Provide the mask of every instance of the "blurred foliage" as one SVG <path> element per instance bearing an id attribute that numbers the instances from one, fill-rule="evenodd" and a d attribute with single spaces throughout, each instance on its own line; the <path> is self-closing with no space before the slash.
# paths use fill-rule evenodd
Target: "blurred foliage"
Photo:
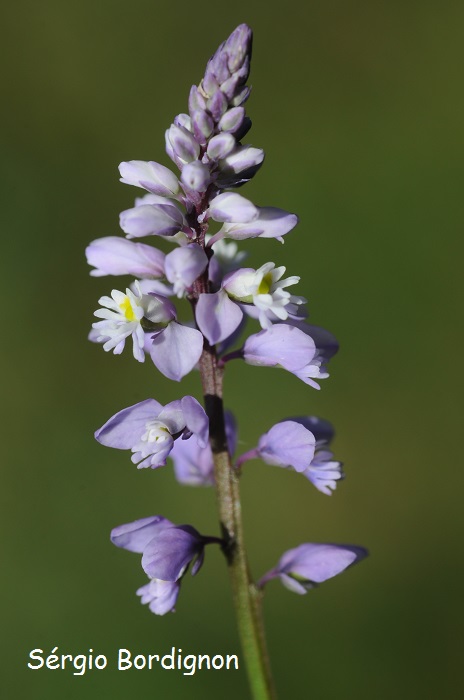
<path id="1" fill-rule="evenodd" d="M 277 419 L 309 412 L 331 419 L 337 428 L 336 453 L 345 463 L 347 479 L 329 499 L 294 474 L 253 462 L 243 477 L 243 507 L 252 567 L 257 576 L 275 564 L 282 551 L 307 540 L 364 544 L 371 549 L 371 559 L 302 598 L 273 583 L 265 599 L 265 614 L 274 671 L 281 698 L 456 699 L 460 656 L 458 621 L 462 613 L 462 471 L 449 439 L 460 434 L 463 400 L 458 392 L 462 333 L 462 208 L 463 118 L 462 3 L 378 1 L 248 2 L 244 11 L 204 2 L 168 4 L 117 0 L 19 0 L 2 6 L 2 179 L 4 339 L 2 346 L 4 455 L 1 488 L 3 533 L 2 696 L 47 700 L 142 697 L 236 698 L 247 693 L 245 673 L 199 672 L 193 677 L 162 671 L 93 671 L 78 679 L 69 672 L 31 671 L 25 667 L 30 649 L 59 647 L 58 653 L 103 653 L 112 659 L 119 645 L 141 653 L 167 653 L 173 645 L 187 653 L 240 653 L 226 570 L 219 552 L 209 550 L 201 575 L 184 583 L 176 614 L 156 619 L 136 600 L 135 589 L 145 581 L 138 557 L 112 548 L 107 539 L 111 527 L 155 512 L 213 534 L 218 530 L 214 493 L 177 486 L 171 469 L 136 472 L 125 453 L 104 449 L 93 440 L 92 432 L 117 410 L 152 395 L 163 402 L 200 390 L 198 374 L 191 374 L 179 387 L 127 356 L 108 356 L 85 339 L 99 295 L 124 282 L 89 278 L 82 250 L 92 238 L 118 233 L 118 212 L 130 205 L 136 191 L 118 183 L 117 164 L 124 159 L 155 159 L 167 164 L 163 134 L 175 114 L 185 110 L 189 86 L 200 79 L 208 57 L 237 24 L 246 20 L 255 30 L 250 142 L 267 150 L 266 165 L 243 193 L 257 202 L 299 212 L 302 222 L 281 248 L 275 241 L 250 241 L 251 264 L 272 260 L 303 276 L 298 291 L 309 298 L 312 321 L 330 328 L 341 340 L 341 351 L 319 393 L 285 373 L 232 363 L 226 377 L 226 402 L 238 414 L 241 444 L 245 450 Z"/>

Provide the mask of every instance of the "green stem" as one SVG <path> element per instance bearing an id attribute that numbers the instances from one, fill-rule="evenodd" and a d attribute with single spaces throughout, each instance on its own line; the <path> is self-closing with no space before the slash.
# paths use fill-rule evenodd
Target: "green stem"
<path id="1" fill-rule="evenodd" d="M 222 393 L 223 368 L 218 367 L 216 351 L 205 342 L 205 346 L 200 363 L 206 410 L 210 423 L 210 441 L 214 458 L 216 485 L 222 534 L 226 544 L 223 549 L 227 559 L 233 592 L 233 596 L 242 646 L 250 683 L 254 700 L 275 700 L 276 696 L 271 675 L 268 653 L 266 647 L 261 607 L 262 594 L 252 581 L 249 572 L 244 542 L 240 500 L 238 474 L 231 462 L 226 439 Z"/>

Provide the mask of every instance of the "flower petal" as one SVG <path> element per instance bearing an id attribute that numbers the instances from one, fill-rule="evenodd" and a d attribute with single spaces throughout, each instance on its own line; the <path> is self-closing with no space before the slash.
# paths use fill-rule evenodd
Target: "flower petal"
<path id="1" fill-rule="evenodd" d="M 96 268 L 89 273 L 93 276 L 116 275 L 122 275 L 129 274 L 139 278 L 150 277 L 164 277 L 164 265 L 165 255 L 160 251 L 146 244 L 132 242 L 124 238 L 109 236 L 92 241 L 86 249 L 87 262 Z"/>
<path id="2" fill-rule="evenodd" d="M 152 337 L 150 352 L 151 359 L 161 373 L 172 380 L 179 381 L 195 367 L 199 360 L 203 349 L 203 336 L 198 330 L 190 328 L 173 321 L 164 330 Z"/>
<path id="3" fill-rule="evenodd" d="M 153 579 L 147 584 L 139 588 L 136 592 L 141 598 L 142 604 L 148 604 L 151 612 L 158 615 L 163 615 L 174 610 L 180 590 L 180 582 L 163 581 L 159 579 Z"/>
<path id="4" fill-rule="evenodd" d="M 196 308 L 196 320 L 199 328 L 208 341 L 212 345 L 223 341 L 231 335 L 239 325 L 243 317 L 243 313 L 239 306 L 229 299 L 228 296 L 222 289 L 218 292 L 213 294 L 200 294 Z"/>
<path id="5" fill-rule="evenodd" d="M 130 523 L 118 526 L 111 531 L 111 539 L 112 543 L 121 548 L 138 553 L 142 553 L 147 545 L 160 530 L 167 527 L 173 527 L 173 523 L 160 515 L 139 519 Z"/>
<path id="6" fill-rule="evenodd" d="M 209 209 L 209 214 L 215 221 L 222 222 L 250 222 L 258 217 L 258 209 L 254 204 L 240 195 L 232 192 L 225 192 L 217 196 L 211 201 Z"/>
<path id="7" fill-rule="evenodd" d="M 366 549 L 358 546 L 315 543 L 305 543 L 294 549 L 287 551 L 281 558 L 278 565 L 280 572 L 285 574 L 316 583 L 321 583 L 337 575 L 350 566 L 366 557 L 368 553 Z"/>
<path id="8" fill-rule="evenodd" d="M 130 449 L 138 443 L 145 430 L 146 423 L 151 420 L 156 419 L 163 407 L 155 399 L 148 399 L 120 411 L 108 420 L 101 428 L 96 431 L 95 436 L 96 440 L 103 445 L 119 449 Z"/>
<path id="9" fill-rule="evenodd" d="M 314 455 L 314 450 L 316 441 L 314 435 L 302 425 L 296 422 L 290 420 L 281 422 L 275 425 L 264 435 L 260 439 L 258 445 L 258 452 L 260 457 L 269 464 L 284 467 L 293 467 L 296 471 L 301 472 L 308 468 Z"/>
<path id="10" fill-rule="evenodd" d="M 199 445 L 205 448 L 208 443 L 209 433 L 209 421 L 204 409 L 194 397 L 190 396 L 186 396 L 181 399 L 182 410 L 184 414 L 186 427 L 190 431 L 195 435 Z"/>
<path id="11" fill-rule="evenodd" d="M 142 567 L 147 575 L 151 578 L 161 579 L 165 581 L 177 581 L 182 577 L 189 563 L 200 553 L 204 546 L 201 535 L 191 526 L 175 526 L 160 531 L 147 545 L 142 555 Z"/>
<path id="12" fill-rule="evenodd" d="M 250 336 L 246 341 L 244 347 L 244 358 L 247 363 L 260 366 L 280 366 L 289 371 L 293 371 L 304 368 L 315 355 L 316 349 L 314 341 L 307 335 L 297 328 L 284 324 L 274 324 L 271 328 Z"/>

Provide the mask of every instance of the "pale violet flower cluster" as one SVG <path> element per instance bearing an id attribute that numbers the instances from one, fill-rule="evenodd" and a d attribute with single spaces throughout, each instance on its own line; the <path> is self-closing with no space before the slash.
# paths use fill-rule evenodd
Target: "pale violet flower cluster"
<path id="1" fill-rule="evenodd" d="M 247 253 L 238 246 L 248 238 L 272 238 L 281 242 L 299 221 L 296 215 L 279 208 L 256 205 L 234 190 L 254 177 L 264 161 L 264 151 L 244 142 L 252 124 L 244 109 L 251 90 L 247 84 L 251 54 L 252 31 L 245 25 L 239 25 L 208 62 L 203 81 L 191 88 L 187 112 L 177 115 L 165 133 L 165 149 L 175 171 L 155 161 L 132 160 L 119 164 L 120 182 L 142 190 L 132 206 L 121 213 L 119 222 L 123 235 L 102 237 L 91 242 L 85 251 L 94 276 L 125 276 L 131 278 L 101 298 L 89 338 L 118 356 L 131 340 L 133 357 L 141 363 L 148 356 L 163 375 L 178 382 L 198 365 L 204 353 L 213 353 L 222 369 L 234 358 L 252 365 L 282 368 L 316 390 L 321 380 L 328 377 L 327 363 L 338 350 L 337 342 L 330 332 L 306 322 L 307 300 L 293 291 L 301 279 L 273 261 L 265 261 L 259 268 L 242 267 Z M 102 445 L 132 452 L 131 460 L 139 468 L 161 469 L 171 457 L 178 482 L 195 486 L 215 486 L 213 451 L 209 441 L 209 418 L 200 403 L 193 396 L 184 396 L 165 405 L 150 397 L 117 412 L 94 435 Z M 154 613 L 161 615 L 175 609 L 181 580 L 190 565 L 194 575 L 203 562 L 205 544 L 224 543 L 220 538 L 204 537 L 189 525 L 175 525 L 158 514 L 115 528 L 110 536 L 114 544 L 142 555 L 142 568 L 150 581 L 136 592 Z M 343 477 L 342 466 L 330 450 L 334 432 L 329 422 L 310 416 L 284 418 L 257 439 L 256 446 L 236 458 L 233 468 L 242 473 L 245 462 L 254 459 L 301 474 L 321 493 L 330 495 Z M 363 548 L 349 545 L 306 543 L 283 554 L 277 566 L 262 577 L 259 586 L 276 577 L 292 590 L 302 594 L 312 586 L 340 573 L 367 554 Z M 226 411 L 225 428 L 229 453 L 232 458 L 238 441 L 235 418 Z M 192 322 L 179 322 L 176 301 L 185 299 L 191 304 Z M 255 327 L 238 349 L 230 350 L 249 322 Z M 155 247 L 160 238 L 174 246 L 165 253 Z"/>

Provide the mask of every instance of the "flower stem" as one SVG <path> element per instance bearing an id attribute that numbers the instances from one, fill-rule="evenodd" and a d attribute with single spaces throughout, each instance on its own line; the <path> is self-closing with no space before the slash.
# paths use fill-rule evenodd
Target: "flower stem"
<path id="1" fill-rule="evenodd" d="M 222 536 L 224 540 L 223 550 L 228 563 L 240 636 L 251 688 L 254 700 L 275 700 L 276 696 L 271 674 L 262 618 L 262 593 L 252 581 L 249 572 L 244 543 L 239 490 L 239 476 L 232 464 L 228 450 L 225 430 L 222 388 L 223 368 L 219 367 L 215 349 L 205 341 L 205 348 L 200 360 L 200 368 L 204 393 L 205 409 L 210 421 L 210 439 L 215 465 L 215 476 Z"/>

